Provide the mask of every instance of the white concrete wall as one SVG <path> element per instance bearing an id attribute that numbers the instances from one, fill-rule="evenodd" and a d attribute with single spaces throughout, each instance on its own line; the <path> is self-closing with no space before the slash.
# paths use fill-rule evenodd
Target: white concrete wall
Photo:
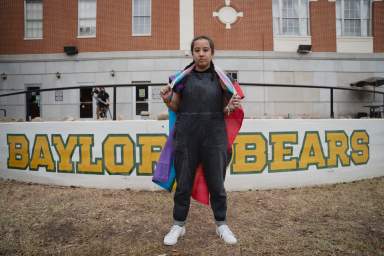
<path id="1" fill-rule="evenodd" d="M 5 178 L 37 183 L 105 188 L 126 188 L 152 190 L 159 188 L 151 182 L 152 166 L 151 154 L 162 146 L 168 131 L 168 121 L 103 121 L 20 123 L 0 123 L 0 177 Z M 227 171 L 226 186 L 228 190 L 241 190 L 304 186 L 349 181 L 380 176 L 384 175 L 384 119 L 348 120 L 338 120 L 246 120 L 233 147 L 234 157 Z M 57 146 L 59 140 L 67 148 L 69 168 L 69 172 L 58 171 L 59 164 L 63 159 L 64 150 Z M 127 169 L 119 170 L 111 174 L 108 169 L 114 158 L 116 166 L 131 163 Z M 88 174 L 80 173 L 79 163 L 88 157 L 89 155 Z M 91 165 L 100 162 L 100 169 L 92 174 Z M 68 136 L 73 136 L 73 150 L 70 155 Z M 107 143 L 108 139 L 120 136 L 112 147 Z M 84 136 L 91 139 L 92 144 L 88 147 L 83 143 Z M 149 139 L 145 145 L 138 142 L 140 136 Z M 296 135 L 296 142 L 288 142 L 288 136 Z M 139 173 L 139 168 L 144 169 L 149 166 L 149 171 Z M 297 162 L 294 166 L 288 167 L 290 161 Z M 336 147 L 345 148 L 337 153 Z M 34 165 L 38 166 L 36 170 L 31 170 Z M 60 139 L 53 141 L 54 135 Z M 126 148 L 125 155 L 121 153 Z M 53 168 L 49 170 L 50 162 Z M 333 135 L 337 140 L 332 140 Z"/>
<path id="2" fill-rule="evenodd" d="M 28 85 L 39 84 L 42 89 L 47 88 L 64 87 L 82 85 L 118 85 L 129 84 L 136 81 L 149 81 L 153 83 L 167 83 L 169 75 L 180 69 L 190 62 L 190 57 L 185 55 L 185 51 L 141 51 L 135 52 L 82 53 L 72 57 L 68 57 L 63 54 L 0 56 L 0 73 L 7 73 L 7 80 L 0 80 L 0 94 L 25 89 Z M 373 76 L 384 76 L 384 54 L 313 53 L 306 55 L 284 52 L 222 51 L 217 50 L 214 62 L 225 70 L 237 70 L 239 83 L 292 84 L 298 84 L 323 86 L 350 87 L 350 83 Z M 252 87 L 246 88 L 245 111 L 247 117 L 286 117 L 290 115 L 301 117 L 329 117 L 329 90 L 292 89 Z M 62 120 L 56 116 L 69 116 L 79 117 L 79 91 L 64 91 L 64 102 L 54 102 L 53 92 L 42 93 L 42 118 L 46 120 Z M 372 95 L 362 94 L 358 96 L 343 91 L 335 93 L 335 111 L 336 117 L 352 116 L 358 112 L 368 111 L 361 106 L 375 102 L 382 103 L 383 99 L 378 95 L 374 101 Z M 117 102 L 117 114 L 122 116 L 126 119 L 134 119 L 134 100 L 133 89 L 118 89 Z M 6 98 L 0 98 L 0 108 L 6 107 L 8 116 L 18 118 L 25 118 L 25 96 L 11 96 Z M 148 100 L 152 119 L 160 113 L 166 110 L 160 99 L 155 97 Z M 61 73 L 61 78 L 57 79 L 55 75 L 56 71 Z M 115 77 L 110 76 L 111 70 L 115 71 Z"/>

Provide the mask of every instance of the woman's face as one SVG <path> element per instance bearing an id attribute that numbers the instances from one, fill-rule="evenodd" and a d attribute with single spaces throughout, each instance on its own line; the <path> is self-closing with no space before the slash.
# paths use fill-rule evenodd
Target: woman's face
<path id="1" fill-rule="evenodd" d="M 200 71 L 204 71 L 210 67 L 210 63 L 213 57 L 212 50 L 210 47 L 208 40 L 204 39 L 199 39 L 194 42 L 192 55 L 196 65 L 196 70 Z"/>

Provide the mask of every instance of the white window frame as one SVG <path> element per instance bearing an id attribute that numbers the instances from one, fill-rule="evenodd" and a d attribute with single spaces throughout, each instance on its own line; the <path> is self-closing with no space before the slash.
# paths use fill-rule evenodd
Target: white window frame
<path id="1" fill-rule="evenodd" d="M 97 33 L 97 0 L 78 0 L 78 33 L 77 37 L 80 38 L 95 38 Z M 80 2 L 83 2 L 81 1 L 88 2 L 94 2 L 95 4 L 95 13 L 94 17 L 85 17 L 87 18 L 80 17 Z M 95 29 L 94 34 L 83 34 L 83 36 L 80 32 L 81 27 L 80 26 L 81 21 L 85 21 L 83 20 L 95 21 Z"/>
<path id="2" fill-rule="evenodd" d="M 38 40 L 43 39 L 43 26 L 44 8 L 43 1 L 41 0 L 31 1 L 34 2 L 40 2 L 42 10 L 41 14 L 41 18 L 31 19 L 27 19 L 27 2 L 29 2 L 28 0 L 24 0 L 24 40 Z M 28 22 L 41 22 L 41 36 L 37 37 L 28 37 L 27 34 L 27 26 Z"/>
<path id="3" fill-rule="evenodd" d="M 132 36 L 151 36 L 152 20 L 152 0 L 149 0 L 149 8 L 150 16 L 135 16 L 134 9 L 135 11 L 135 0 L 132 0 L 132 24 L 131 28 L 132 32 Z M 149 32 L 147 33 L 138 33 L 134 31 L 135 21 L 135 17 L 149 17 Z"/>
<path id="4" fill-rule="evenodd" d="M 283 18 L 282 8 L 283 6 L 282 0 L 273 0 L 273 2 L 274 2 L 278 1 L 278 14 L 274 12 L 276 11 L 274 7 L 273 9 L 273 32 L 274 36 L 280 36 L 295 37 L 295 36 L 299 37 L 303 37 L 310 36 L 310 22 L 309 1 L 311 0 L 307 0 L 306 11 L 305 9 L 306 15 L 306 17 L 302 15 L 302 9 L 305 7 L 302 7 L 302 0 L 295 0 L 293 1 L 298 1 L 298 17 L 291 17 L 291 19 L 297 19 L 299 20 L 299 24 L 298 30 L 299 28 L 299 33 L 297 34 L 290 34 L 288 33 L 284 34 L 282 30 L 283 28 L 283 20 L 289 18 Z M 306 33 L 302 33 L 301 23 L 304 19 L 306 20 L 305 25 L 306 23 Z M 275 19 L 277 18 L 278 19 L 278 23 L 277 25 Z M 273 7 L 274 6 L 276 5 L 273 3 Z"/>
<path id="5" fill-rule="evenodd" d="M 346 20 L 344 17 L 344 6 L 345 0 L 336 0 L 336 29 L 337 37 L 354 37 L 358 38 L 371 37 L 372 33 L 372 2 L 374 2 L 370 0 L 368 4 L 369 11 L 369 15 L 368 19 L 361 18 L 364 16 L 363 13 L 363 4 L 364 0 L 355 0 L 360 2 L 360 18 L 354 20 L 360 20 L 360 35 L 346 35 L 345 32 L 344 27 L 345 29 L 344 21 Z M 367 19 L 367 28 L 366 35 L 363 35 L 363 21 Z M 338 3 L 340 3 L 340 9 L 341 17 L 338 17 Z M 339 22 L 340 19 L 340 24 Z"/>

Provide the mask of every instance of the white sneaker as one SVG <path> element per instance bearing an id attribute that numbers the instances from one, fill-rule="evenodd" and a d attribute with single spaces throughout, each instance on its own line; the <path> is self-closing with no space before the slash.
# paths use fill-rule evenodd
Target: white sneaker
<path id="1" fill-rule="evenodd" d="M 184 226 L 182 227 L 178 225 L 173 225 L 170 230 L 168 234 L 164 237 L 164 244 L 167 245 L 175 245 L 177 242 L 179 237 L 180 237 L 185 235 L 186 230 Z"/>
<path id="2" fill-rule="evenodd" d="M 220 226 L 216 228 L 216 232 L 220 237 L 221 238 L 226 242 L 224 243 L 231 244 L 235 244 L 237 243 L 237 239 L 236 238 L 227 225 L 220 225 Z"/>

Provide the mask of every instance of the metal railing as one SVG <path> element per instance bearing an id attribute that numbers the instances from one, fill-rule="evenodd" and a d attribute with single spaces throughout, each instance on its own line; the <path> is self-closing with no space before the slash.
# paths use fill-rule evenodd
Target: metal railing
<path id="1" fill-rule="evenodd" d="M 281 87 L 300 88 L 321 89 L 326 89 L 330 91 L 330 118 L 334 118 L 334 90 L 342 90 L 351 91 L 364 92 L 376 94 L 381 94 L 383 97 L 383 106 L 384 104 L 384 92 L 382 92 L 374 90 L 369 90 L 352 88 L 344 87 L 335 87 L 321 86 L 305 85 L 301 85 L 281 84 L 267 84 L 247 83 L 241 83 L 241 86 L 253 86 L 274 87 Z"/>
<path id="2" fill-rule="evenodd" d="M 281 84 L 272 84 L 250 83 L 240 83 L 241 86 L 258 87 L 273 87 L 296 88 L 321 89 L 329 90 L 330 100 L 330 118 L 334 118 L 334 90 L 338 90 L 353 91 L 370 93 L 374 94 L 381 94 L 383 97 L 383 106 L 384 104 L 384 92 L 373 90 L 360 89 L 344 87 L 317 86 L 313 85 L 303 85 Z M 25 94 L 30 94 L 38 92 L 42 92 L 62 90 L 68 90 L 89 88 L 93 88 L 102 86 L 105 88 L 113 88 L 113 98 L 112 102 L 113 108 L 113 120 L 116 120 L 116 92 L 118 87 L 154 86 L 163 86 L 167 84 L 163 83 L 142 83 L 144 84 L 137 83 L 132 84 L 108 85 L 101 85 L 79 86 L 51 88 L 13 92 L 11 93 L 0 94 L 0 98 L 5 97 L 16 95 Z M 4 113 L 6 115 L 6 109 L 1 109 Z"/>

